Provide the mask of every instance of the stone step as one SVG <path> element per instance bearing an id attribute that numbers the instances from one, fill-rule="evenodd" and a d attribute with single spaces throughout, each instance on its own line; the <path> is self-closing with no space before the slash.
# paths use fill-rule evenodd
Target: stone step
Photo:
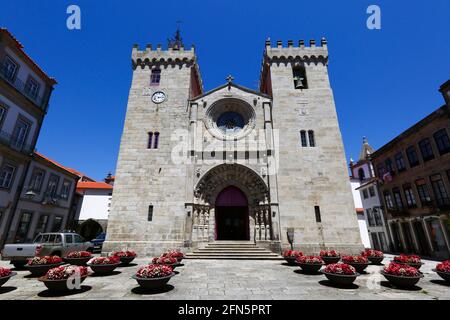
<path id="1" fill-rule="evenodd" d="M 207 247 L 205 248 L 201 248 L 197 249 L 197 251 L 202 252 L 210 252 L 208 251 L 217 252 L 229 251 L 242 252 L 242 251 L 249 252 L 264 252 L 269 251 L 263 248 L 234 248 L 230 247 L 216 248 L 211 248 Z"/>
<path id="2" fill-rule="evenodd" d="M 237 247 L 235 248 L 243 247 L 248 248 L 246 247 L 257 248 L 257 246 L 253 244 L 208 244 L 207 247 L 213 247 L 217 248 L 224 247 Z"/>
<path id="3" fill-rule="evenodd" d="M 238 256 L 234 256 L 214 255 L 198 255 L 200 254 L 193 256 L 187 256 L 186 254 L 186 259 L 195 259 L 226 260 L 284 260 L 279 256 L 265 256 L 267 255 L 261 256 L 250 256 L 246 255 Z"/>

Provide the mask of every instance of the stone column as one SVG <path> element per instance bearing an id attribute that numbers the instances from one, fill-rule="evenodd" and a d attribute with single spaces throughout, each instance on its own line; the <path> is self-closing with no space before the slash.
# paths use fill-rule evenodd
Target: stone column
<path id="1" fill-rule="evenodd" d="M 420 252 L 420 248 L 418 242 L 417 236 L 414 229 L 413 224 L 411 218 L 408 222 L 410 229 L 411 235 L 412 233 L 413 243 L 414 247 L 418 253 Z"/>
<path id="2" fill-rule="evenodd" d="M 215 209 L 214 207 L 210 207 L 209 212 L 209 237 L 208 241 L 210 242 L 215 241 L 216 237 L 216 230 L 215 213 Z"/>
<path id="3" fill-rule="evenodd" d="M 435 250 L 432 243 L 431 236 L 430 237 L 428 226 L 426 222 L 426 219 L 423 219 L 422 222 L 423 226 L 427 239 L 430 250 L 430 252 L 434 252 Z"/>

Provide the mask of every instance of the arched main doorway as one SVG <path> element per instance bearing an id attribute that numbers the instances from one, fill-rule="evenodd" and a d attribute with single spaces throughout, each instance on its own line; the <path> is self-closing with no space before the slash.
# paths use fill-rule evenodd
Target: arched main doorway
<path id="1" fill-rule="evenodd" d="M 216 236 L 216 240 L 249 240 L 249 214 L 248 201 L 246 195 L 238 188 L 234 186 L 229 186 L 222 190 L 218 195 L 215 202 L 215 224 L 216 228 L 215 232 Z"/>

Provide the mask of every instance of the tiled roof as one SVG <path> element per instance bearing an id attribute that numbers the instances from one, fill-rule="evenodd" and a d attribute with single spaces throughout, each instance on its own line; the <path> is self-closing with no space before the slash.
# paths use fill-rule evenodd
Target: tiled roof
<path id="1" fill-rule="evenodd" d="M 49 158 L 38 152 L 34 152 L 34 156 L 35 156 L 47 162 L 52 164 L 69 173 L 69 174 L 76 175 L 68 168 L 53 160 Z"/>
<path id="2" fill-rule="evenodd" d="M 103 182 L 82 182 L 82 181 L 77 183 L 77 189 L 108 189 L 112 190 L 113 188 L 113 186 Z"/>

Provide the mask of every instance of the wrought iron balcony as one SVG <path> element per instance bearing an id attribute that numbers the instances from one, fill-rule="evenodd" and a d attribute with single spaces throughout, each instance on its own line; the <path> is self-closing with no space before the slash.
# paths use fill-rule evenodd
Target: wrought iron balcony
<path id="1" fill-rule="evenodd" d="M 4 131 L 0 131 L 0 143 L 11 148 L 12 149 L 16 151 L 21 152 L 25 154 L 31 154 L 34 150 L 33 146 L 29 145 L 18 139 L 9 133 L 8 133 Z"/>
<path id="2" fill-rule="evenodd" d="M 43 96 L 35 93 L 31 90 L 31 86 L 25 83 L 24 81 L 17 77 L 12 77 L 8 72 L 6 65 L 0 63 L 0 78 L 4 79 L 8 83 L 25 96 L 35 104 L 36 106 L 45 111 L 47 111 L 47 107 L 46 102 Z"/>

